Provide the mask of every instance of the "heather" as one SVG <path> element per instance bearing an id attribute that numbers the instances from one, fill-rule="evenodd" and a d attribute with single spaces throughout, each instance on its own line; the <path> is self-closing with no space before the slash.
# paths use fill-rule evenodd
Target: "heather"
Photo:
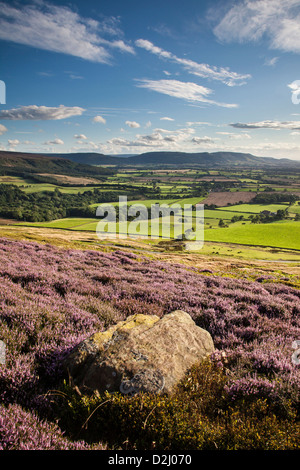
<path id="1" fill-rule="evenodd" d="M 267 278 L 255 281 L 219 276 L 192 268 L 148 259 L 129 252 L 63 249 L 49 245 L 0 239 L 0 338 L 6 345 L 6 366 L 0 365 L 0 448 L 91 448 L 96 443 L 108 442 L 110 446 L 125 446 L 172 448 L 209 448 L 215 442 L 218 448 L 246 448 L 250 446 L 268 448 L 295 448 L 299 442 L 299 399 L 300 369 L 291 359 L 293 341 L 300 339 L 300 292 L 295 288 Z M 172 397 L 151 397 L 145 396 L 129 398 L 120 396 L 87 398 L 77 395 L 68 384 L 62 370 L 62 360 L 72 347 L 91 334 L 135 313 L 163 315 L 176 309 L 186 310 L 199 326 L 208 330 L 212 336 L 216 349 L 210 363 L 195 369 Z M 117 423 L 120 429 L 119 437 L 114 435 Z M 291 438 L 288 442 L 285 438 L 287 432 Z"/>

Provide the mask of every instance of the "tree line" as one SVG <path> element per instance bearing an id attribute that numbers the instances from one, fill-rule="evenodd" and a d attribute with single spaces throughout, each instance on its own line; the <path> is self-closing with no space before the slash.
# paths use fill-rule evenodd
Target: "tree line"
<path id="1" fill-rule="evenodd" d="M 119 192 L 106 191 L 96 188 L 80 193 L 73 194 L 60 192 L 57 188 L 53 191 L 45 191 L 33 193 L 27 193 L 19 189 L 17 186 L 11 185 L 0 184 L 0 217 L 19 220 L 19 221 L 40 222 L 49 221 L 66 217 L 95 217 L 96 212 L 96 208 L 90 207 L 91 204 L 111 202 L 118 201 L 119 196 Z M 132 192 L 128 197 L 132 198 L 136 197 L 136 193 Z"/>

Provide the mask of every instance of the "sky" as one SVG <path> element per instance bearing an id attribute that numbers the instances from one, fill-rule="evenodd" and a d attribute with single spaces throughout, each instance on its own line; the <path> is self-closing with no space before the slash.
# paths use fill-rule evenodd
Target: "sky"
<path id="1" fill-rule="evenodd" d="M 5 1 L 0 2 L 0 150 L 43 153 L 96 152 L 108 154 L 137 154 L 153 151 L 205 152 L 226 151 L 249 153 L 254 155 L 300 160 L 300 0 L 143 0 Z"/>

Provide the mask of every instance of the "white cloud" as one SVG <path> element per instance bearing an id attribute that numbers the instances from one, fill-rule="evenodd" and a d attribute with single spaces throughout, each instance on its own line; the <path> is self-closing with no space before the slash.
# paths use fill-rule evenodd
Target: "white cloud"
<path id="1" fill-rule="evenodd" d="M 21 143 L 20 142 L 18 139 L 10 139 L 9 138 L 8 143 L 10 146 L 15 146 Z"/>
<path id="2" fill-rule="evenodd" d="M 206 125 L 210 126 L 211 124 L 210 122 L 200 121 L 189 121 L 185 124 L 190 127 L 191 126 L 199 126 L 197 125 L 201 126 Z"/>
<path id="3" fill-rule="evenodd" d="M 246 123 L 232 123 L 229 125 L 235 128 L 246 129 L 258 129 L 262 128 L 273 129 L 277 130 L 282 129 L 299 130 L 300 128 L 300 121 L 274 121 L 269 120 L 265 121 Z"/>
<path id="4" fill-rule="evenodd" d="M 125 44 L 122 39 L 105 39 L 105 36 L 120 35 L 119 20 L 115 18 L 106 19 L 101 22 L 88 18 L 84 18 L 68 7 L 55 5 L 41 1 L 31 5 L 25 5 L 11 6 L 6 3 L 0 3 L 0 39 L 22 44 L 50 51 L 67 54 L 91 61 L 103 63 L 109 63 L 111 58 L 108 48 L 116 48 L 124 52 L 134 53 L 133 48 Z"/>
<path id="5" fill-rule="evenodd" d="M 230 8 L 219 23 L 214 29 L 214 33 L 220 40 L 228 42 L 237 41 L 242 43 L 248 41 L 252 41 L 257 42 L 264 38 L 268 38 L 270 47 L 279 50 L 300 53 L 300 7 L 299 0 L 244 0 L 244 1 L 236 3 Z"/>
<path id="6" fill-rule="evenodd" d="M 137 134 L 135 140 L 129 140 L 121 138 L 116 138 L 108 140 L 107 144 L 114 147 L 114 149 L 120 150 L 123 148 L 140 148 L 142 152 L 144 148 L 152 149 L 157 150 L 168 150 L 172 149 L 177 150 L 182 150 L 181 145 L 185 146 L 187 142 L 190 143 L 190 138 L 194 131 L 193 129 L 179 129 L 175 131 L 171 131 L 164 129 L 154 129 L 153 133 L 143 135 Z"/>
<path id="7" fill-rule="evenodd" d="M 79 107 L 67 107 L 63 105 L 56 107 L 50 107 L 42 106 L 30 105 L 28 106 L 22 106 L 19 108 L 15 108 L 8 110 L 4 110 L 0 111 L 0 119 L 15 120 L 59 120 L 69 118 L 69 117 L 81 115 L 84 111 L 84 109 Z"/>
<path id="8" fill-rule="evenodd" d="M 160 119 L 160 120 L 165 121 L 174 121 L 174 119 L 169 117 L 163 117 L 161 118 Z"/>
<path id="9" fill-rule="evenodd" d="M 7 129 L 4 125 L 0 124 L 0 135 L 3 135 L 6 131 L 7 133 Z"/>
<path id="10" fill-rule="evenodd" d="M 75 133 L 74 138 L 82 140 L 86 140 L 88 138 L 83 134 L 76 134 Z"/>
<path id="11" fill-rule="evenodd" d="M 134 121 L 128 121 L 128 119 L 125 123 L 128 127 L 133 128 L 139 128 L 140 126 L 140 124 Z"/>
<path id="12" fill-rule="evenodd" d="M 212 90 L 203 86 L 190 82 L 183 82 L 175 80 L 148 80 L 144 79 L 139 81 L 138 87 L 145 88 L 164 94 L 174 97 L 184 99 L 190 102 L 199 102 L 203 103 L 212 104 L 219 106 L 230 108 L 238 107 L 236 104 L 231 104 L 221 103 L 211 100 L 206 97 L 211 94 L 212 94 Z"/>
<path id="13" fill-rule="evenodd" d="M 198 63 L 192 60 L 180 58 L 175 55 L 156 46 L 148 40 L 140 39 L 135 42 L 136 46 L 144 49 L 156 55 L 162 59 L 169 60 L 180 65 L 191 74 L 201 77 L 221 81 L 229 86 L 240 85 L 244 84 L 247 79 L 251 78 L 251 75 L 247 74 L 240 74 L 230 71 L 228 68 L 212 66 L 202 63 Z"/>
<path id="14" fill-rule="evenodd" d="M 292 95 L 291 99 L 294 105 L 295 103 L 296 105 L 300 103 L 300 97 L 299 99 L 300 93 L 300 80 L 296 80 L 289 84 L 288 83 L 288 87 L 292 90 Z"/>
<path id="15" fill-rule="evenodd" d="M 62 139 L 58 138 L 55 139 L 51 141 L 48 141 L 44 142 L 44 145 L 64 145 L 64 141 Z"/>
<path id="16" fill-rule="evenodd" d="M 93 118 L 93 122 L 105 124 L 106 122 L 106 121 L 102 116 L 98 115 Z"/>

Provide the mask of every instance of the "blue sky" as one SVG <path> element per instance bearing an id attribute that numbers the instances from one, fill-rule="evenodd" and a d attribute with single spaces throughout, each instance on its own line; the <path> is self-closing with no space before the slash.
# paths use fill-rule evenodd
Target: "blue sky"
<path id="1" fill-rule="evenodd" d="M 34 0 L 30 1 L 0 1 L 0 79 L 6 84 L 6 102 L 0 105 L 0 149 L 30 152 L 98 152 L 108 154 L 134 154 L 152 151 L 167 151 L 210 152 L 223 150 L 251 153 L 258 156 L 300 159 L 300 0 L 217 0 L 211 1 L 183 0 L 115 0 L 55 1 Z"/>

